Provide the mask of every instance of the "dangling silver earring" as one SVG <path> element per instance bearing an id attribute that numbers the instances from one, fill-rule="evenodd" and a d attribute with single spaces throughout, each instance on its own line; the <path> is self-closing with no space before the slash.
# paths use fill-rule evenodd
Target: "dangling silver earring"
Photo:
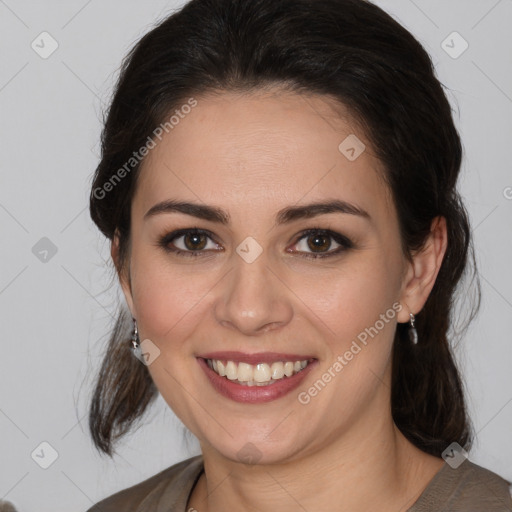
<path id="1" fill-rule="evenodd" d="M 411 313 L 410 314 L 410 320 L 409 337 L 411 341 L 414 345 L 417 345 L 418 341 L 418 336 L 417 331 L 415 325 L 415 315 Z"/>
<path id="2" fill-rule="evenodd" d="M 134 326 L 133 333 L 131 342 L 132 344 L 131 348 L 134 354 L 137 354 L 138 351 L 140 351 L 140 341 L 138 332 L 137 321 L 133 318 Z"/>

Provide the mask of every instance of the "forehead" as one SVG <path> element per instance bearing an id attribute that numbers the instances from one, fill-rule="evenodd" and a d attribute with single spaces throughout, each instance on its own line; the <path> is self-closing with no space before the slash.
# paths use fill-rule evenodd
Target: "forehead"
<path id="1" fill-rule="evenodd" d="M 197 105 L 180 116 L 179 121 L 148 154 L 143 163 L 134 200 L 134 208 L 142 215 L 157 202 L 173 199 L 198 201 L 231 209 L 242 218 L 245 211 L 262 217 L 290 204 L 320 200 L 328 196 L 354 202 L 374 216 L 385 214 L 389 207 L 387 191 L 381 176 L 382 170 L 380 163 L 374 156 L 365 135 L 352 120 L 343 106 L 326 97 L 278 91 L 261 91 L 249 94 L 226 92 L 195 97 Z M 344 153 L 348 144 L 359 152 L 358 140 L 367 146 L 357 158 L 353 159 L 354 152 Z"/>

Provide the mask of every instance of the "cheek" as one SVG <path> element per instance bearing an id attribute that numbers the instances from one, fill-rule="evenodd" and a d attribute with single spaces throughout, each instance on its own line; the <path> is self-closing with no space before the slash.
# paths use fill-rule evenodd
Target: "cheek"
<path id="1" fill-rule="evenodd" d="M 200 431 L 195 428 L 196 418 L 202 414 L 194 409 L 195 403 L 189 396 L 199 396 L 200 392 L 194 387 L 200 370 L 191 355 L 193 342 L 199 338 L 196 329 L 200 329 L 207 309 L 212 307 L 208 302 L 208 292 L 216 283 L 209 274 L 195 275 L 190 271 L 180 271 L 178 267 L 171 268 L 155 258 L 151 259 L 141 257 L 133 268 L 132 286 L 134 303 L 137 315 L 141 340 L 150 339 L 160 349 L 160 354 L 148 368 L 151 376 L 163 398 L 174 412 L 178 414 L 182 421 L 198 435 Z"/>
<path id="2" fill-rule="evenodd" d="M 355 254 L 333 267 L 314 273 L 309 276 L 296 274 L 289 279 L 290 287 L 302 301 L 306 308 L 314 313 L 316 317 L 323 321 L 318 325 L 325 329 L 327 335 L 342 344 L 355 337 L 366 328 L 374 325 L 381 315 L 386 313 L 399 298 L 400 280 L 397 265 L 375 250 L 368 250 L 363 253 Z"/>
<path id="3" fill-rule="evenodd" d="M 310 390 L 317 404 L 323 404 L 335 425 L 337 415 L 359 407 L 369 401 L 371 396 L 376 393 L 384 378 L 390 359 L 397 319 L 399 285 L 398 267 L 378 251 L 368 251 L 357 256 L 341 270 L 327 273 L 300 285 L 299 280 L 295 283 L 298 295 L 305 298 L 306 307 L 316 314 L 309 316 L 321 333 L 324 342 L 325 358 L 318 378 L 330 382 L 325 393 L 321 384 Z"/>
<path id="4" fill-rule="evenodd" d="M 385 266 L 379 266 L 374 263 L 363 265 L 342 276 L 319 279 L 299 292 L 308 297 L 307 305 L 321 321 L 310 316 L 324 342 L 324 359 L 314 382 L 310 382 L 308 387 L 299 389 L 301 404 L 312 403 L 322 411 L 323 419 L 328 425 L 338 425 L 341 418 L 347 418 L 362 411 L 382 387 L 389 366 L 399 306 L 394 282 Z"/>
<path id="5" fill-rule="evenodd" d="M 148 338 L 158 344 L 169 343 L 187 338 L 194 326 L 199 324 L 208 296 L 208 291 L 213 288 L 215 281 L 206 273 L 199 275 L 192 272 L 190 267 L 168 266 L 162 263 L 160 257 L 141 257 L 134 261 L 132 280 L 133 301 L 140 326 L 141 336 Z"/>

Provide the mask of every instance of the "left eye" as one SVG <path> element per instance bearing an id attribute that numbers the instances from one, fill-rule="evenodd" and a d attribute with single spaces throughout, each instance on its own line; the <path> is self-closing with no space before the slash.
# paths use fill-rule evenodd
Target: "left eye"
<path id="1" fill-rule="evenodd" d="M 349 239 L 340 234 L 326 230 L 314 229 L 304 232 L 295 245 L 297 247 L 297 251 L 304 253 L 305 257 L 319 258 L 317 257 L 326 257 L 337 254 L 353 246 Z M 333 239 L 337 247 L 333 248 L 336 250 L 330 250 L 333 244 Z"/>

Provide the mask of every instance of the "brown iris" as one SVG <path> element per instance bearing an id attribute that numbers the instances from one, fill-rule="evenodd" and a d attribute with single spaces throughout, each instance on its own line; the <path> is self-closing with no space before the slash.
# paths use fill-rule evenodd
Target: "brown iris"
<path id="1" fill-rule="evenodd" d="M 308 237 L 308 247 L 313 250 L 316 249 L 325 249 L 326 251 L 331 246 L 330 237 L 326 235 L 320 235 L 316 234 L 318 235 L 312 235 Z M 326 243 L 322 244 L 322 241 Z M 320 252 L 324 252 L 322 251 L 317 251 Z"/>
<path id="2" fill-rule="evenodd" d="M 199 233 L 188 233 L 184 235 L 184 241 L 186 248 L 193 251 L 195 250 L 199 250 L 203 249 L 206 245 L 207 241 L 207 236 L 203 234 Z M 189 245 L 189 241 L 191 242 Z M 196 244 L 200 244 L 199 246 Z"/>

